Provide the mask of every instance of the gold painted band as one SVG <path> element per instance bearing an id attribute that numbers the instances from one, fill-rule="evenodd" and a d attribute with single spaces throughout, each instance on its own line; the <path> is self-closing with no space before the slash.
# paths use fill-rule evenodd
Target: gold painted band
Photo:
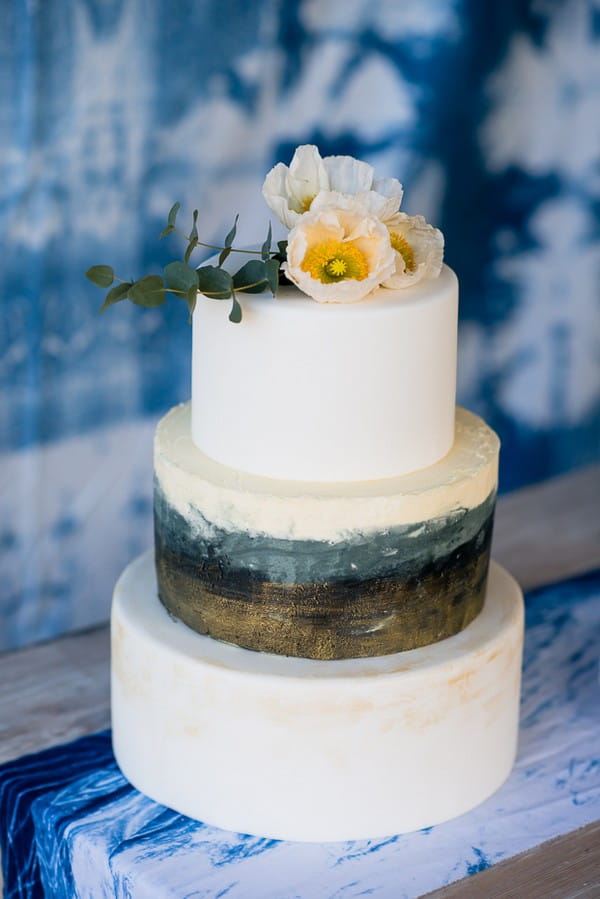
<path id="1" fill-rule="evenodd" d="M 458 633 L 474 619 L 483 606 L 489 559 L 489 543 L 462 565 L 437 566 L 423 573 L 422 577 L 402 581 L 389 578 L 375 578 L 361 582 L 291 584 L 270 582 L 246 583 L 242 592 L 223 582 L 218 584 L 208 582 L 201 565 L 182 565 L 178 558 L 157 547 L 156 561 L 160 600 L 170 613 L 197 632 L 247 649 L 290 656 L 327 660 L 385 655 L 434 643 Z"/>

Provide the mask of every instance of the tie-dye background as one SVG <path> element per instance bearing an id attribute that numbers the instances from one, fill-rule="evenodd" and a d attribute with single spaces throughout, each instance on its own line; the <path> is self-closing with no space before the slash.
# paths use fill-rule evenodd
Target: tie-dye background
<path id="1" fill-rule="evenodd" d="M 150 542 L 151 439 L 156 416 L 189 394 L 189 328 L 183 303 L 145 312 L 126 303 L 97 318 L 101 294 L 81 276 L 91 263 L 111 262 L 122 276 L 139 276 L 180 253 L 174 237 L 156 242 L 171 202 L 181 198 L 187 220 L 194 206 L 201 209 L 200 232 L 206 239 L 221 239 L 240 211 L 240 243 L 261 240 L 269 217 L 259 192 L 264 174 L 276 160 L 288 161 L 297 143 L 318 143 L 323 153 L 353 153 L 405 182 L 405 210 L 423 213 L 446 233 L 448 261 L 461 277 L 459 400 L 487 418 L 503 437 L 502 485 L 505 490 L 576 467 L 598 457 L 600 425 L 600 5 L 592 0 L 523 0 L 490 5 L 472 0 L 301 0 L 153 0 L 5 0 L 0 6 L 0 278 L 0 648 L 19 645 L 106 619 L 113 582 L 122 566 Z"/>

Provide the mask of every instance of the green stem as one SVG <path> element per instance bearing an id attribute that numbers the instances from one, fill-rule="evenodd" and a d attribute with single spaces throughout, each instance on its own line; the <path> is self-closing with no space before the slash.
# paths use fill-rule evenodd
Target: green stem
<path id="1" fill-rule="evenodd" d="M 261 250 L 253 251 L 231 247 L 227 248 L 222 246 L 212 245 L 200 241 L 196 241 L 196 246 L 200 246 L 211 249 L 222 251 L 228 249 L 232 252 L 263 256 Z M 174 228 L 174 232 L 183 238 L 186 242 L 190 242 L 189 236 L 180 231 L 176 228 Z M 278 252 L 272 250 L 268 252 L 273 256 L 276 256 Z"/>
<path id="2" fill-rule="evenodd" d="M 268 283 L 267 279 L 261 279 L 260 281 L 256 282 L 240 287 L 235 287 L 234 290 L 236 291 L 243 292 L 260 285 Z"/>
<path id="3" fill-rule="evenodd" d="M 261 280 L 244 286 L 233 288 L 237 292 L 243 292 L 260 285 L 268 283 L 266 278 Z M 187 292 L 166 287 L 164 291 L 183 296 L 187 296 Z M 216 296 L 222 293 L 222 291 L 208 292 L 199 291 L 203 296 L 211 297 Z M 224 297 L 225 300 L 230 297 Z"/>
<path id="4" fill-rule="evenodd" d="M 262 280 L 243 286 L 234 288 L 234 291 L 243 292 L 260 285 L 268 283 L 267 279 L 260 279 Z M 171 294 L 187 297 L 187 291 L 182 291 L 169 287 L 165 287 L 163 291 Z M 217 296 L 224 291 L 216 291 L 214 292 L 202 292 L 203 296 L 212 297 Z M 114 279 L 122 283 L 131 283 L 123 279 L 122 279 L 115 275 Z M 231 297 L 219 297 L 226 300 Z M 157 290 L 156 293 L 161 292 Z"/>

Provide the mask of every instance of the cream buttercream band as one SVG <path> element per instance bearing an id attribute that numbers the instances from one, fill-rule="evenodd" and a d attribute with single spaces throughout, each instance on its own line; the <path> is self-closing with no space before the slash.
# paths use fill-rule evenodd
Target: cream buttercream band
<path id="1" fill-rule="evenodd" d="M 478 506 L 496 489 L 499 441 L 495 433 L 477 416 L 461 408 L 456 409 L 455 441 L 451 450 L 441 461 L 430 467 L 407 475 L 375 481 L 329 484 L 288 481 L 249 475 L 216 463 L 203 454 L 190 439 L 190 409 L 187 403 L 172 409 L 159 423 L 155 439 L 155 476 L 162 492 L 171 506 L 187 521 L 204 519 L 225 530 L 264 534 L 283 539 L 344 541 L 352 531 L 368 532 L 424 521 Z"/>

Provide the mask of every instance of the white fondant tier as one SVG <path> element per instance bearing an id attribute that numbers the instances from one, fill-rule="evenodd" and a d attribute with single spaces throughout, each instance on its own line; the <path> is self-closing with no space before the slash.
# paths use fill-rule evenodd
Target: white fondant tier
<path id="1" fill-rule="evenodd" d="M 373 480 L 397 476 L 433 465 L 451 449 L 454 436 L 458 286 L 454 272 L 444 265 L 440 276 L 399 291 L 380 288 L 362 302 L 351 304 L 324 304 L 315 302 L 292 287 L 281 287 L 276 300 L 269 294 L 240 294 L 244 320 L 236 326 L 228 321 L 228 304 L 199 295 L 193 318 L 192 399 L 192 439 L 206 455 L 231 468 L 273 478 L 329 482 Z"/>
<path id="2" fill-rule="evenodd" d="M 115 587 L 112 617 L 112 709 L 114 753 L 124 774 L 136 787 L 155 800 L 189 816 L 226 829 L 284 839 L 316 841 L 370 838 L 419 829 L 461 815 L 490 796 L 508 776 L 516 750 L 523 629 L 523 607 L 521 589 L 501 567 L 492 564 L 484 610 L 465 630 L 451 638 L 423 648 L 378 658 L 321 662 L 251 652 L 198 635 L 170 617 L 157 598 L 151 553 L 130 564 Z"/>

